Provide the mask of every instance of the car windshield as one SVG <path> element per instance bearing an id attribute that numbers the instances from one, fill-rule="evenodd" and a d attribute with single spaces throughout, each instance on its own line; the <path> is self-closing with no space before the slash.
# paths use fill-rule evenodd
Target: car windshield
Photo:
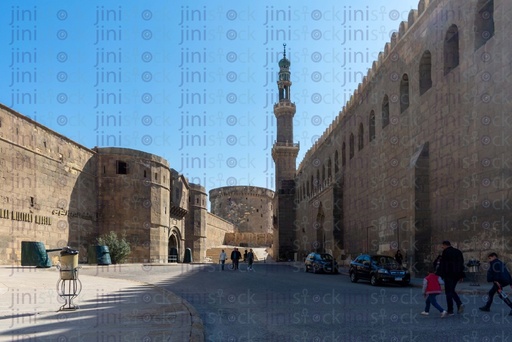
<path id="1" fill-rule="evenodd" d="M 379 266 L 394 267 L 399 267 L 398 263 L 394 260 L 394 258 L 387 256 L 371 256 L 372 262 L 373 262 Z"/>
<path id="2" fill-rule="evenodd" d="M 333 257 L 329 254 L 321 254 L 322 261 L 323 260 L 333 260 Z"/>

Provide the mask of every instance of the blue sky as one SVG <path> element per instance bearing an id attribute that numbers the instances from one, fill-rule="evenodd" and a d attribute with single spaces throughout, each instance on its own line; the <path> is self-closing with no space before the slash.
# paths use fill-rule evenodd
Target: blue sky
<path id="1" fill-rule="evenodd" d="M 173 168 L 207 189 L 231 185 L 252 185 L 274 189 L 274 167 L 270 149 L 277 134 L 272 107 L 277 95 L 276 77 L 285 42 L 291 65 L 291 96 L 297 107 L 294 123 L 294 139 L 301 144 L 297 166 L 306 152 L 339 112 L 401 21 L 406 20 L 410 9 L 416 9 L 418 1 L 402 0 L 321 1 L 238 2 L 134 1 L 70 1 L 64 2 L 3 0 L 0 5 L 0 18 L 3 26 L 0 32 L 1 55 L 0 102 L 87 147 L 115 146 L 141 150 L 164 157 Z"/>

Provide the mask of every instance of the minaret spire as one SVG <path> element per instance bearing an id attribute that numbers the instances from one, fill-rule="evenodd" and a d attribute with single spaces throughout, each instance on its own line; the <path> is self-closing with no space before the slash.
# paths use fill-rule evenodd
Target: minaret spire
<path id="1" fill-rule="evenodd" d="M 272 150 L 272 155 L 275 165 L 275 189 L 276 227 L 277 231 L 273 238 L 278 250 L 275 255 L 282 258 L 290 259 L 290 253 L 295 252 L 296 248 L 293 241 L 297 241 L 295 222 L 289 218 L 295 217 L 295 192 L 296 160 L 299 149 L 299 143 L 294 143 L 293 128 L 293 119 L 296 112 L 296 106 L 291 100 L 291 79 L 290 68 L 291 64 L 290 60 L 286 58 L 286 44 L 283 44 L 283 58 L 278 62 L 279 70 L 277 85 L 279 95 L 278 101 L 274 106 L 274 114 L 276 118 L 277 134 Z"/>

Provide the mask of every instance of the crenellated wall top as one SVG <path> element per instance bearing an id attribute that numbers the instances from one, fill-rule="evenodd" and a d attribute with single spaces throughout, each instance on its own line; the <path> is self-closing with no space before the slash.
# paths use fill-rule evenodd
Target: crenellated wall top
<path id="1" fill-rule="evenodd" d="M 211 200 L 217 197 L 222 196 L 231 195 L 236 196 L 245 195 L 243 196 L 267 197 L 271 199 L 274 198 L 274 191 L 269 189 L 255 186 L 227 186 L 213 189 L 209 191 L 209 196 Z"/>
<path id="2" fill-rule="evenodd" d="M 400 41 L 411 31 L 411 29 L 428 7 L 436 1 L 432 0 L 420 0 L 418 4 L 418 9 L 409 12 L 407 21 L 401 21 L 397 32 L 393 32 L 388 43 L 385 44 L 383 51 L 378 54 L 377 60 L 372 63 L 372 67 L 368 69 L 367 74 L 359 84 L 347 102 L 342 108 L 338 115 L 320 137 L 306 153 L 299 165 L 298 172 L 302 170 L 304 161 L 310 158 L 316 152 L 318 148 L 324 144 L 328 137 L 349 113 L 354 110 L 356 106 L 362 102 L 365 92 L 377 76 L 381 67 L 388 58 L 395 58 L 392 52 Z"/>

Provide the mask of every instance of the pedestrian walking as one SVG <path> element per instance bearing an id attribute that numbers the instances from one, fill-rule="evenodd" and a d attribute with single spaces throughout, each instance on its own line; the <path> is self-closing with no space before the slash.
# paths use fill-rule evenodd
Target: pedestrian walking
<path id="1" fill-rule="evenodd" d="M 442 278 L 445 284 L 445 290 L 447 305 L 447 311 L 449 316 L 454 315 L 454 307 L 453 303 L 455 302 L 457 306 L 457 311 L 460 315 L 464 310 L 464 306 L 456 291 L 456 286 L 459 281 L 462 281 L 465 276 L 464 271 L 464 259 L 461 251 L 451 246 L 450 241 L 443 241 L 441 247 L 443 250 L 439 266 L 436 274 Z"/>
<path id="2" fill-rule="evenodd" d="M 512 278 L 506 266 L 502 261 L 498 259 L 498 255 L 493 252 L 488 255 L 489 264 L 489 268 L 487 272 L 487 281 L 493 283 L 493 287 L 489 290 L 487 303 L 482 307 L 478 309 L 485 312 L 489 312 L 493 301 L 494 295 L 498 292 L 503 288 L 511 284 L 512 284 Z M 508 298 L 501 293 L 500 298 L 502 298 L 505 302 L 511 309 L 509 316 L 512 316 L 512 304 Z"/>
<path id="3" fill-rule="evenodd" d="M 224 270 L 225 262 L 227 258 L 227 256 L 223 248 L 219 256 L 219 262 L 221 265 L 221 270 Z"/>
<path id="4" fill-rule="evenodd" d="M 432 265 L 429 269 L 429 273 L 423 280 L 423 287 L 422 291 L 425 299 L 425 310 L 420 314 L 425 315 L 429 315 L 430 305 L 432 304 L 435 308 L 439 310 L 442 318 L 447 316 L 448 312 L 439 305 L 437 301 L 437 297 L 442 291 L 442 285 L 444 284 L 442 280 L 439 276 L 435 274 L 435 269 Z"/>
<path id="5" fill-rule="evenodd" d="M 237 250 L 239 249 L 235 247 L 233 251 L 231 253 L 230 259 L 232 260 L 233 270 L 238 270 L 239 262 L 239 261 L 241 257 L 241 253 Z"/>
<path id="6" fill-rule="evenodd" d="M 245 250 L 243 256 L 243 262 L 247 262 L 247 258 L 248 254 L 247 250 Z"/>
<path id="7" fill-rule="evenodd" d="M 401 267 L 403 260 L 403 255 L 402 255 L 400 250 L 397 250 L 397 251 L 395 255 L 395 260 Z"/>
<path id="8" fill-rule="evenodd" d="M 434 259 L 433 265 L 435 269 L 435 271 L 436 273 L 438 269 L 441 261 L 441 254 L 439 254 L 435 260 Z"/>
<path id="9" fill-rule="evenodd" d="M 250 250 L 247 254 L 248 270 L 253 270 L 254 253 L 252 249 L 250 249 Z"/>

